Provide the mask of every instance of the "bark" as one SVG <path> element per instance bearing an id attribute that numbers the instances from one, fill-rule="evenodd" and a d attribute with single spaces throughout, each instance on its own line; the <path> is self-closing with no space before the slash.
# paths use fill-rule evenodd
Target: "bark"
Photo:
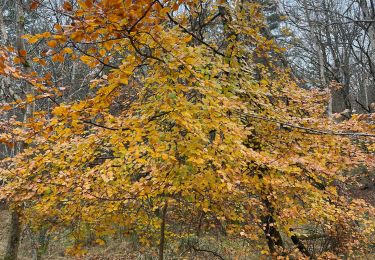
<path id="1" fill-rule="evenodd" d="M 364 21 L 365 20 L 372 20 L 374 19 L 374 15 L 373 11 L 375 10 L 370 10 L 370 8 L 367 3 L 367 0 L 360 0 L 359 3 L 359 5 L 363 14 Z M 373 50 L 375 50 L 375 28 L 373 24 L 370 24 L 367 32 L 370 39 L 370 43 Z"/>
<path id="2" fill-rule="evenodd" d="M 35 255 L 34 259 L 36 260 L 40 260 L 43 259 L 43 255 L 46 251 L 48 247 L 49 238 L 48 233 L 47 235 L 48 230 L 47 228 L 43 228 L 38 232 L 37 236 L 35 248 Z"/>
<path id="3" fill-rule="evenodd" d="M 19 244 L 20 244 L 21 230 L 21 226 L 19 216 L 19 212 L 14 211 L 11 213 L 10 236 L 7 245 L 7 247 L 4 259 L 9 260 L 17 259 Z M 15 1 L 16 17 L 17 24 L 16 31 L 17 36 L 16 43 L 16 47 L 18 51 L 24 50 L 25 46 L 22 37 L 25 33 L 24 28 L 25 23 L 24 12 L 22 5 L 22 0 Z M 33 112 L 33 105 L 26 105 L 26 110 L 24 114 L 24 122 L 26 122 Z M 23 148 L 25 144 L 19 144 L 18 149 L 15 153 L 20 152 Z M 26 60 L 24 64 L 26 70 L 28 69 L 26 65 L 27 65 Z M 31 91 L 27 86 L 27 92 L 30 93 Z"/>
<path id="4" fill-rule="evenodd" d="M 162 212 L 162 219 L 160 231 L 160 235 L 159 252 L 159 260 L 163 260 L 164 258 L 165 240 L 165 227 L 166 221 L 167 209 L 168 205 L 166 200 Z"/>
<path id="5" fill-rule="evenodd" d="M 366 31 L 369 38 L 370 45 L 370 49 L 369 53 L 366 54 L 370 57 L 368 57 L 368 62 L 371 70 L 371 74 L 372 74 L 374 78 L 374 74 L 372 70 L 372 61 L 374 60 L 375 52 L 375 27 L 374 23 L 370 23 L 372 24 L 369 24 Z M 365 20 L 374 20 L 375 17 L 374 2 L 371 0 L 371 8 L 368 4 L 366 0 L 359 0 L 359 5 L 362 12 L 363 18 Z M 366 108 L 369 108 L 371 104 L 375 102 L 375 89 L 374 85 L 366 85 L 366 83 L 364 83 L 361 90 L 363 93 L 365 97 L 365 102 L 361 102 L 365 104 Z"/>
<path id="6" fill-rule="evenodd" d="M 267 199 L 263 202 L 267 209 L 267 214 L 261 217 L 261 221 L 263 230 L 267 241 L 267 244 L 272 255 L 273 254 L 274 254 L 284 250 L 284 244 L 280 233 L 278 229 L 277 230 L 276 222 L 273 216 L 274 212 L 273 208 L 271 204 Z"/>
<path id="7" fill-rule="evenodd" d="M 310 257 L 311 255 L 305 246 L 296 234 L 293 234 L 291 237 L 291 239 L 294 245 L 297 246 L 297 247 L 301 253 L 305 256 Z M 294 229 L 290 229 L 291 233 L 293 230 Z"/>
<path id="8" fill-rule="evenodd" d="M 3 15 L 5 7 L 6 7 L 7 1 L 4 1 L 3 5 L 0 8 L 0 25 L 1 37 L 0 41 L 2 45 L 6 45 L 8 41 L 8 37 L 5 24 L 4 21 L 4 17 Z"/>
<path id="9" fill-rule="evenodd" d="M 10 235 L 7 246 L 5 255 L 4 260 L 16 260 L 18 255 L 18 250 L 20 242 L 21 230 L 21 225 L 18 211 L 13 210 L 11 216 L 10 231 Z"/>
<path id="10" fill-rule="evenodd" d="M 261 218 L 265 236 L 266 236 L 267 244 L 272 255 L 273 254 L 279 252 L 279 251 L 284 249 L 284 244 L 282 240 L 282 238 L 279 231 L 278 230 L 275 225 L 276 224 L 272 215 L 266 215 Z"/>
<path id="11" fill-rule="evenodd" d="M 310 9 L 306 0 L 303 0 L 303 6 L 308 25 L 310 29 L 310 36 L 312 40 L 313 46 L 313 47 L 316 51 L 318 56 L 319 68 L 320 83 L 322 86 L 326 86 L 327 82 L 326 76 L 325 75 L 325 71 L 326 61 L 324 57 L 324 47 L 319 39 L 317 32 L 320 29 L 313 24 L 310 13 Z"/>

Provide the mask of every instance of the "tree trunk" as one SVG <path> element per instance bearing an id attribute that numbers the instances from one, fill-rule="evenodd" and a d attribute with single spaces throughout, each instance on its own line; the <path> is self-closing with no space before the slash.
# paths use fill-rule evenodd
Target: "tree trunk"
<path id="1" fill-rule="evenodd" d="M 284 249 L 284 244 L 281 237 L 280 233 L 276 227 L 275 224 L 274 218 L 270 215 L 266 215 L 261 218 L 262 223 L 265 236 L 266 236 L 267 243 L 271 254 L 277 253 L 280 250 Z"/>
<path id="2" fill-rule="evenodd" d="M 323 87 L 327 85 L 327 81 L 325 73 L 325 69 L 326 63 L 324 52 L 324 45 L 320 42 L 319 37 L 317 32 L 320 32 L 319 28 L 316 28 L 316 27 L 311 18 L 310 13 L 310 9 L 308 5 L 306 0 L 303 0 L 303 6 L 307 21 L 309 29 L 310 29 L 310 36 L 312 40 L 313 49 L 315 49 L 318 56 L 319 69 L 320 83 Z"/>
<path id="3" fill-rule="evenodd" d="M 19 212 L 14 210 L 11 214 L 10 234 L 5 255 L 5 260 L 16 260 L 18 253 L 18 248 L 20 243 L 21 231 L 21 226 L 19 216 Z M 16 30 L 16 47 L 19 52 L 25 49 L 24 41 L 23 41 L 22 37 L 25 33 L 24 29 L 25 23 L 24 11 L 21 0 L 17 0 L 15 3 L 16 19 L 17 23 Z M 33 108 L 34 104 L 27 104 L 24 115 L 24 122 L 26 123 L 28 118 L 33 114 Z M 20 142 L 18 151 L 15 153 L 22 151 L 24 144 Z M 26 60 L 23 61 L 26 70 L 30 69 L 27 66 L 26 57 L 22 57 Z M 30 88 L 27 88 L 27 94 L 31 92 Z"/>
<path id="4" fill-rule="evenodd" d="M 297 246 L 297 247 L 301 253 L 305 256 L 310 257 L 311 255 L 305 246 L 296 234 L 293 234 L 291 237 L 291 239 L 294 245 Z M 291 233 L 293 230 L 294 229 L 290 229 Z"/>
<path id="5" fill-rule="evenodd" d="M 274 254 L 284 250 L 284 244 L 280 233 L 278 229 L 277 228 L 275 220 L 273 216 L 274 211 L 272 205 L 267 199 L 263 201 L 265 205 L 268 213 L 261 217 L 261 221 L 263 230 L 266 237 L 267 243 L 271 254 Z"/>
<path id="6" fill-rule="evenodd" d="M 375 2 L 371 1 L 371 5 L 369 6 L 366 0 L 359 0 L 359 5 L 361 9 L 363 15 L 363 19 L 366 20 L 374 20 L 375 16 L 374 3 Z M 374 60 L 375 52 L 375 26 L 373 23 L 369 24 L 367 30 L 367 34 L 369 38 L 370 46 L 369 57 L 369 61 L 370 67 L 372 66 L 371 62 Z M 374 85 L 368 85 L 370 86 L 366 86 L 362 87 L 362 91 L 363 91 L 366 98 L 366 108 L 371 110 L 370 105 L 375 102 L 375 89 Z M 373 73 L 372 70 L 371 73 Z"/>
<path id="7" fill-rule="evenodd" d="M 165 227 L 166 221 L 167 209 L 168 205 L 166 200 L 163 208 L 162 215 L 162 219 L 160 231 L 160 235 L 159 252 L 159 260 L 163 260 L 164 258 L 165 239 Z"/>
<path id="8" fill-rule="evenodd" d="M 7 246 L 5 255 L 4 260 L 16 260 L 18 255 L 18 250 L 20 241 L 21 231 L 21 225 L 20 221 L 19 214 L 17 211 L 13 210 L 11 216 L 10 231 L 10 235 Z"/>

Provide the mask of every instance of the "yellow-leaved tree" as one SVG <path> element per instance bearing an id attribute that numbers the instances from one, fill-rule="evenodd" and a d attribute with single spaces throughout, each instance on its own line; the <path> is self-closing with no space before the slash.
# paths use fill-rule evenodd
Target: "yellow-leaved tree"
<path id="1" fill-rule="evenodd" d="M 47 95 L 56 105 L 50 110 L 38 111 L 22 127 L 23 131 L 12 131 L 29 146 L 13 158 L 2 160 L 1 173 L 4 183 L 0 188 L 0 195 L 34 228 L 48 228 L 55 231 L 71 228 L 75 243 L 71 253 L 82 251 L 88 229 L 100 241 L 114 234 L 137 236 L 142 243 L 159 247 L 159 258 L 163 260 L 165 244 L 169 241 L 188 238 L 192 241 L 219 232 L 229 240 L 259 241 L 259 252 L 286 255 L 293 253 L 303 257 L 319 257 L 300 237 L 322 234 L 328 244 L 319 254 L 351 255 L 364 253 L 374 231 L 374 209 L 362 200 L 351 199 L 338 187 L 349 180 L 344 172 L 363 163 L 370 168 L 374 162 L 370 144 L 374 137 L 371 116 L 358 118 L 336 125 L 325 117 L 326 93 L 299 88 L 284 61 L 282 51 L 267 33 L 261 6 L 253 1 L 137 0 L 85 0 L 75 5 L 65 2 L 60 11 L 72 20 L 70 24 L 56 24 L 53 32 L 24 36 L 31 43 L 43 41 L 51 50 L 53 62 L 62 62 L 66 59 L 78 59 L 89 67 L 102 69 L 100 76 L 91 82 L 91 91 L 84 99 L 61 103 L 55 100 L 47 79 L 8 68 L 5 52 L 2 73 L 28 80 L 38 92 L 38 96 L 30 96 L 26 103 Z M 204 31 L 194 31 L 191 21 L 204 3 L 206 13 L 201 25 L 208 24 Z M 189 250 L 200 250 L 197 244 L 189 241 Z M 33 61 L 42 63 L 43 57 L 35 57 Z"/>

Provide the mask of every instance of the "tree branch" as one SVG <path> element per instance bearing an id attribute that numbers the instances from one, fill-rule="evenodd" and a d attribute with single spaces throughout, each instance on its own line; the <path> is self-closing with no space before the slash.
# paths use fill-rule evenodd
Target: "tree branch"
<path id="1" fill-rule="evenodd" d="M 339 132 L 327 130 L 322 130 L 305 127 L 296 125 L 289 123 L 279 121 L 275 119 L 265 117 L 253 114 L 247 114 L 246 116 L 250 118 L 258 119 L 260 120 L 278 124 L 292 128 L 297 129 L 304 131 L 304 133 L 308 134 L 321 135 L 334 135 L 339 136 L 358 137 L 375 137 L 375 134 L 366 133 L 354 132 Z"/>

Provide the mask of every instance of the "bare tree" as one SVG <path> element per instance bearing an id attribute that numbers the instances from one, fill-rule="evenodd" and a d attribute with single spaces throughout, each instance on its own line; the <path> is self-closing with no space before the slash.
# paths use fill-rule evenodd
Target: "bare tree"
<path id="1" fill-rule="evenodd" d="M 347 111 L 349 116 L 353 113 L 371 112 L 371 103 L 375 102 L 374 88 L 374 66 L 373 61 L 375 37 L 373 1 L 357 0 L 321 0 L 317 1 L 307 0 L 283 0 L 281 8 L 288 18 L 284 24 L 293 34 L 287 42 L 291 48 L 288 53 L 288 57 L 301 78 L 306 80 L 308 86 L 327 87 L 332 80 L 340 84 L 332 84 L 336 87 L 331 89 L 331 100 L 328 109 L 329 114 Z"/>

